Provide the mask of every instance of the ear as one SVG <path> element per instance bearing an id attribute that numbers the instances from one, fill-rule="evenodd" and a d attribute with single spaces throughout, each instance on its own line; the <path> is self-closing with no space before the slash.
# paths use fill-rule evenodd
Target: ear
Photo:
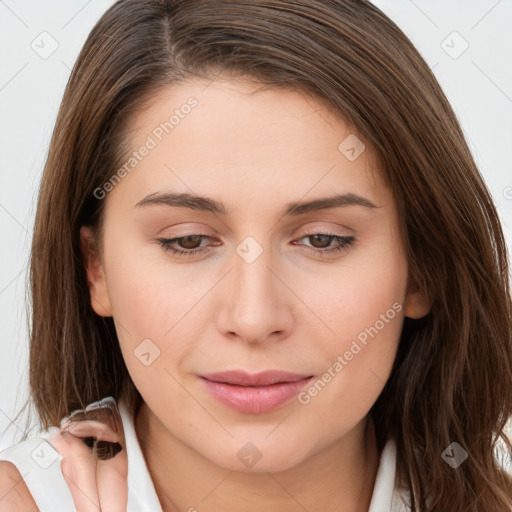
<path id="1" fill-rule="evenodd" d="M 415 319 L 418 319 L 427 315 L 432 307 L 425 291 L 420 288 L 417 282 L 414 278 L 410 277 L 409 279 L 406 298 L 405 297 L 404 312 L 405 316 Z"/>
<path id="2" fill-rule="evenodd" d="M 87 226 L 82 226 L 80 230 L 80 241 L 83 260 L 87 275 L 88 286 L 90 291 L 91 305 L 94 311 L 99 315 L 104 317 L 108 317 L 112 316 L 112 309 L 109 296 L 104 272 L 97 243 L 95 239 L 93 230 Z"/>

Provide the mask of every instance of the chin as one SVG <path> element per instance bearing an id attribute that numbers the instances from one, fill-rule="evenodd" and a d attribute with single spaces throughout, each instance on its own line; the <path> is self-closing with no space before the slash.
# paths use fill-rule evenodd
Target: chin
<path id="1" fill-rule="evenodd" d="M 296 446 L 283 446 L 283 443 L 269 443 L 267 439 L 267 442 L 249 441 L 242 442 L 234 441 L 232 447 L 225 447 L 223 452 L 220 448 L 215 454 L 208 454 L 203 452 L 203 456 L 208 459 L 214 464 L 228 470 L 243 473 L 273 473 L 287 470 L 294 467 L 302 462 L 309 455 L 304 450 L 304 443 L 298 444 L 303 448 L 299 451 Z M 232 456 L 234 450 L 236 456 Z"/>

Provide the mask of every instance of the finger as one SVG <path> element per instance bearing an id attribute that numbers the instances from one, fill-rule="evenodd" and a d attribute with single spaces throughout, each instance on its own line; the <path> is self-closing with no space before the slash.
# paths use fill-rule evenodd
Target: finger
<path id="1" fill-rule="evenodd" d="M 95 438 L 93 453 L 96 475 L 96 484 L 100 506 L 102 512 L 126 512 L 128 498 L 128 487 L 127 483 L 128 465 L 124 432 L 121 425 L 120 431 L 115 432 L 109 426 L 96 421 L 87 421 L 83 420 L 72 424 L 66 428 L 66 432 L 82 438 Z"/>
<path id="2" fill-rule="evenodd" d="M 122 419 L 118 410 L 112 403 L 109 407 L 96 408 L 92 410 L 88 407 L 85 415 L 78 411 L 71 415 L 72 421 L 68 421 L 70 417 L 63 419 L 64 430 L 77 437 L 96 440 L 93 444 L 93 454 L 95 466 L 96 484 L 101 511 L 110 512 L 126 512 L 128 497 L 128 487 L 127 483 L 128 467 L 125 438 L 122 423 Z M 84 418 L 95 418 L 94 420 Z"/>
<path id="3" fill-rule="evenodd" d="M 92 451 L 81 439 L 74 436 L 68 432 L 63 432 L 59 429 L 55 429 L 46 440 L 62 455 L 61 467 L 61 471 L 71 493 L 77 512 L 97 512 L 101 510 L 100 505 L 96 482 L 95 465 Z"/>
<path id="4" fill-rule="evenodd" d="M 128 499 L 128 485 L 127 481 L 128 471 L 128 463 L 125 438 L 121 415 L 116 407 L 109 407 L 109 414 L 101 416 L 101 420 L 106 422 L 105 428 L 100 431 L 105 441 L 116 441 L 116 445 L 108 443 L 97 442 L 94 450 L 97 457 L 96 474 L 96 479 L 99 499 L 102 511 L 111 512 L 126 512 Z M 108 452 L 109 458 L 101 453 L 108 449 L 119 446 L 119 452 Z"/>
<path id="5" fill-rule="evenodd" d="M 120 442 L 121 436 L 113 430 L 109 426 L 98 421 L 86 420 L 69 424 L 69 426 L 64 426 L 61 430 L 69 432 L 78 437 L 93 437 L 98 441 Z"/>
<path id="6" fill-rule="evenodd" d="M 105 460 L 113 457 L 125 448 L 125 439 L 122 424 L 116 421 L 112 418 L 107 424 L 101 423 L 100 421 L 88 420 L 79 421 L 75 423 L 65 423 L 65 426 L 60 430 L 68 432 L 74 436 L 82 438 L 94 451 L 95 455 L 101 460 Z"/>
<path id="7" fill-rule="evenodd" d="M 126 449 L 124 449 L 113 457 L 107 460 L 103 460 L 97 459 L 96 472 L 96 481 L 100 505 L 102 512 L 126 512 L 128 499 L 128 486 L 127 482 L 128 470 L 128 462 Z"/>

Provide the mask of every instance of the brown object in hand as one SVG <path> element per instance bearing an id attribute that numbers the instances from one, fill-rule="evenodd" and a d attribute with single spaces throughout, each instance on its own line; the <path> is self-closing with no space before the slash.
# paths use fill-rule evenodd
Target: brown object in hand
<path id="1" fill-rule="evenodd" d="M 116 433 L 122 432 L 122 420 L 114 397 L 107 397 L 99 401 L 90 404 L 84 409 L 75 410 L 69 415 L 63 418 L 61 422 L 61 429 L 68 427 L 70 423 L 74 423 L 87 420 L 97 421 L 106 424 L 110 429 Z M 112 458 L 122 451 L 122 445 L 118 442 L 113 442 L 102 440 L 98 440 L 93 437 L 89 436 L 81 438 L 84 443 L 92 450 L 99 460 L 107 460 Z"/>
<path id="2" fill-rule="evenodd" d="M 120 443 L 116 442 L 100 441 L 96 441 L 93 448 L 99 460 L 107 460 L 112 458 L 120 452 L 122 451 L 122 447 Z"/>

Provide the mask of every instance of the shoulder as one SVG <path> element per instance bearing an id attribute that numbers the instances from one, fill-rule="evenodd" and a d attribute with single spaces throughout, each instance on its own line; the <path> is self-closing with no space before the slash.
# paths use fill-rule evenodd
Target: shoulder
<path id="1" fill-rule="evenodd" d="M 38 508 L 22 476 L 14 464 L 8 461 L 0 461 L 0 512 L 38 512 Z"/>
<path id="2" fill-rule="evenodd" d="M 31 437 L 0 451 L 0 497 L 5 496 L 4 500 L 0 499 L 0 512 L 7 512 L 14 511 L 27 512 L 43 510 L 55 512 L 75 510 L 71 494 L 61 470 L 61 462 L 62 458 L 47 439 L 44 433 L 37 436 Z"/>

